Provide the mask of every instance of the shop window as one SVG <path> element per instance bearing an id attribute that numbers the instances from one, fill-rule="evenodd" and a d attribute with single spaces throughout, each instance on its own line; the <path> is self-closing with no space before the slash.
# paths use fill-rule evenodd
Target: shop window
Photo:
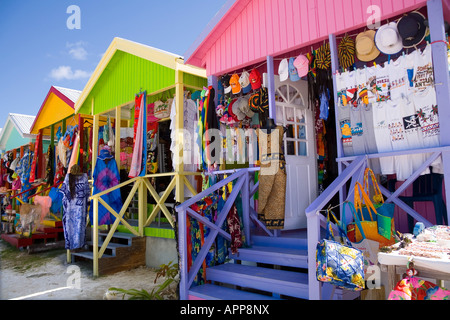
<path id="1" fill-rule="evenodd" d="M 276 121 L 278 125 L 282 125 L 285 129 L 284 142 L 284 151 L 286 155 L 307 156 L 307 148 L 308 138 L 306 134 L 307 130 L 307 126 L 312 124 L 306 123 L 305 112 L 305 101 L 296 88 L 288 84 L 285 84 L 276 89 Z"/>

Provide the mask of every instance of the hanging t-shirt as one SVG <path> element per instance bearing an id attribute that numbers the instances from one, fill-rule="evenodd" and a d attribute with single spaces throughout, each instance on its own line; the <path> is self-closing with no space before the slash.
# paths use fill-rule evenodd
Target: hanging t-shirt
<path id="1" fill-rule="evenodd" d="M 391 100 L 386 102 L 386 118 L 388 125 L 392 147 L 394 151 L 405 150 L 409 149 L 409 145 L 403 123 L 403 119 L 406 114 L 405 105 L 405 100 L 403 99 L 393 101 Z M 410 177 L 413 172 L 413 164 L 410 155 L 399 155 L 395 157 L 395 170 L 398 180 L 402 181 Z"/>
<path id="2" fill-rule="evenodd" d="M 373 103 L 377 102 L 376 77 L 376 68 L 375 66 L 367 68 L 366 66 L 364 69 L 366 73 L 367 85 L 368 103 Z"/>
<path id="3" fill-rule="evenodd" d="M 388 70 L 390 89 L 390 99 L 395 100 L 400 99 L 406 97 L 408 94 L 408 85 L 409 87 L 408 78 L 405 57 L 401 56 L 395 61 L 391 61 L 391 62 L 385 66 Z"/>
<path id="4" fill-rule="evenodd" d="M 429 148 L 434 147 L 438 147 L 440 143 L 439 141 L 440 131 L 439 127 L 438 110 L 436 95 L 435 89 L 431 87 L 427 90 L 413 95 L 413 99 L 418 115 L 419 120 L 422 130 L 424 145 L 424 147 Z"/>
<path id="5" fill-rule="evenodd" d="M 350 105 L 350 117 L 351 131 L 352 139 L 353 155 L 360 155 L 366 153 L 365 146 L 365 142 L 364 138 L 365 134 L 365 129 L 363 125 L 361 112 L 362 104 L 356 106 Z"/>
<path id="6" fill-rule="evenodd" d="M 367 154 L 374 154 L 378 153 L 374 129 L 373 118 L 373 108 L 372 104 L 361 104 L 361 117 L 363 125 L 364 131 L 364 137 L 365 149 Z M 381 172 L 380 163 L 378 158 L 371 158 L 369 162 L 370 167 L 375 174 L 380 174 Z"/>
<path id="7" fill-rule="evenodd" d="M 357 99 L 357 103 L 359 104 L 361 103 L 366 105 L 369 103 L 368 100 L 367 79 L 366 69 L 358 69 L 356 70 L 355 71 L 356 82 L 357 88 L 357 92 L 358 96 Z"/>
<path id="8" fill-rule="evenodd" d="M 424 148 L 424 145 L 422 132 L 419 119 L 413 102 L 408 99 L 403 99 L 404 105 L 403 103 L 404 111 L 403 124 L 407 141 L 408 141 L 409 149 L 420 149 Z M 423 163 L 426 159 L 427 155 L 422 153 L 423 154 L 414 154 L 410 155 L 410 159 L 413 167 L 413 171 L 416 171 Z M 427 169 L 420 174 L 425 174 L 429 173 L 429 169 Z"/>
<path id="9" fill-rule="evenodd" d="M 377 102 L 381 102 L 386 101 L 390 99 L 390 92 L 389 73 L 389 69 L 386 67 L 381 67 L 380 65 L 376 65 L 375 69 L 376 71 L 376 86 Z"/>
<path id="10" fill-rule="evenodd" d="M 346 91 L 346 80 L 347 72 L 342 72 L 344 73 L 337 73 L 336 76 L 336 80 L 337 100 L 337 104 L 345 106 L 347 104 Z"/>
<path id="11" fill-rule="evenodd" d="M 346 80 L 347 72 L 343 72 L 345 73 L 337 73 L 336 76 L 336 80 L 337 100 L 337 104 L 340 105 L 345 106 L 347 105 L 346 88 Z"/>
<path id="12" fill-rule="evenodd" d="M 351 156 L 353 155 L 352 132 L 351 127 L 350 110 L 350 106 L 348 103 L 346 106 L 338 105 L 338 119 L 343 150 L 344 156 Z"/>
<path id="13" fill-rule="evenodd" d="M 357 106 L 358 100 L 358 89 L 356 79 L 356 72 L 354 71 L 349 71 L 351 72 L 347 72 L 347 75 L 345 79 L 346 86 L 346 90 L 347 102 L 353 106 Z"/>
<path id="14" fill-rule="evenodd" d="M 425 91 L 433 86 L 434 80 L 432 60 L 431 46 L 429 43 L 422 52 L 418 51 L 413 55 L 414 59 L 414 75 L 413 79 L 414 93 L 421 93 Z"/>
<path id="15" fill-rule="evenodd" d="M 390 128 L 388 127 L 388 123 L 386 115 L 386 105 L 388 104 L 384 103 L 373 103 L 373 119 L 375 136 L 378 153 L 381 153 L 393 151 L 391 140 Z M 390 156 L 388 157 L 379 157 L 380 162 L 381 174 L 395 174 L 394 157 Z"/>

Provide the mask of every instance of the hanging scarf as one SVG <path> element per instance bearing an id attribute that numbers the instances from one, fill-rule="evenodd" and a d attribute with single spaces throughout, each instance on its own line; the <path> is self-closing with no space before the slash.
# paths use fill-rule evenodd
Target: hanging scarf
<path id="1" fill-rule="evenodd" d="M 140 98 L 138 102 L 139 108 L 139 115 L 138 122 L 136 127 L 133 153 L 130 171 L 128 177 L 132 178 L 145 175 L 145 163 L 147 154 L 147 145 L 146 140 L 144 137 L 144 132 L 146 132 L 146 118 L 146 113 L 145 109 L 140 107 L 146 104 L 146 91 L 139 96 Z"/>
<path id="2" fill-rule="evenodd" d="M 30 174 L 29 183 L 33 183 L 37 177 L 38 163 L 41 156 L 42 158 L 42 131 L 39 131 L 39 133 L 36 139 L 35 145 L 34 156 L 32 161 Z"/>

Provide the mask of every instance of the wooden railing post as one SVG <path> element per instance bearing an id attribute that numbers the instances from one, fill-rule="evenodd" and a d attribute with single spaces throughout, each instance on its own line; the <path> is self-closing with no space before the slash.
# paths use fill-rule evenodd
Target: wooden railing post
<path id="1" fill-rule="evenodd" d="M 180 290 L 179 294 L 180 296 L 180 300 L 188 300 L 188 290 L 187 285 L 188 279 L 187 256 L 187 245 L 186 240 L 187 242 L 186 231 L 186 220 L 187 218 L 186 213 L 186 209 L 185 209 L 178 213 L 178 237 L 179 257 L 180 255 L 179 261 L 180 267 Z"/>
<path id="2" fill-rule="evenodd" d="M 308 217 L 307 222 L 308 256 L 308 285 L 309 293 L 308 300 L 320 300 L 320 284 L 316 276 L 316 246 L 319 241 L 320 229 L 320 224 L 319 215 L 316 213 Z"/>
<path id="3" fill-rule="evenodd" d="M 250 206 L 249 185 L 249 177 L 250 173 L 246 171 L 244 183 L 242 188 L 241 195 L 242 200 L 243 218 L 245 240 L 248 246 L 251 244 L 250 237 L 250 221 L 249 217 L 250 211 Z"/>
<path id="4" fill-rule="evenodd" d="M 142 236 L 144 235 L 144 213 L 147 212 L 147 206 L 145 185 L 142 180 L 147 178 L 140 178 L 140 181 L 139 181 L 135 183 L 140 183 L 138 191 L 138 204 L 139 202 L 138 211 L 138 231 L 141 237 Z"/>
<path id="5" fill-rule="evenodd" d="M 98 228 L 98 202 L 99 202 L 98 198 L 94 198 L 93 201 L 93 234 L 92 238 L 93 242 L 93 274 L 95 278 L 99 275 L 98 268 L 98 234 L 99 233 Z"/>

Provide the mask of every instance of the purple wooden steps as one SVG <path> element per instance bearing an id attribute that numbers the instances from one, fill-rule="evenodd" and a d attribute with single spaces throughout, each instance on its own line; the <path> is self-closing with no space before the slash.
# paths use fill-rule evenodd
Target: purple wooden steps
<path id="1" fill-rule="evenodd" d="M 206 278 L 211 283 L 191 288 L 189 294 L 201 299 L 228 300 L 248 300 L 279 299 L 284 296 L 302 299 L 308 299 L 307 251 L 306 244 L 303 239 L 293 238 L 289 239 L 261 237 L 252 237 L 252 246 L 248 248 L 240 248 L 235 256 L 230 253 L 230 258 L 240 263 L 229 263 L 207 268 L 206 273 Z M 289 270 L 282 270 L 282 267 L 290 267 Z M 247 292 L 248 290 L 260 293 Z M 233 290 L 230 286 L 238 288 Z"/>
<path id="2" fill-rule="evenodd" d="M 279 298 L 268 295 L 264 295 L 256 293 L 239 290 L 237 290 L 227 287 L 211 284 L 206 284 L 199 286 L 190 289 L 190 294 L 195 296 L 201 299 L 208 300 L 280 300 Z"/>

